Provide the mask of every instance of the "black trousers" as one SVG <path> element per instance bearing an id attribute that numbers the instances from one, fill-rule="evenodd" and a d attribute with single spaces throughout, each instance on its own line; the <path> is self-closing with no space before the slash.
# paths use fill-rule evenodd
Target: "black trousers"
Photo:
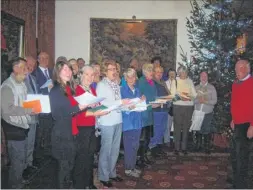
<path id="1" fill-rule="evenodd" d="M 39 117 L 39 125 L 36 129 L 36 133 L 35 148 L 34 155 L 35 159 L 39 159 L 46 155 L 49 156 L 51 156 L 51 136 L 53 124 L 52 114 L 40 114 Z"/>
<path id="2" fill-rule="evenodd" d="M 147 127 L 143 127 L 141 133 L 140 140 L 140 144 L 138 152 L 138 156 L 140 156 L 140 159 L 143 160 L 144 158 L 145 153 L 147 153 L 149 147 L 148 147 L 150 142 L 151 136 L 152 138 L 154 134 L 153 127 L 154 126 L 145 126 Z"/>
<path id="3" fill-rule="evenodd" d="M 90 127 L 85 126 L 87 127 L 81 126 L 83 127 L 78 127 L 80 133 L 76 136 L 75 140 L 76 148 L 77 148 L 73 175 L 73 184 L 75 189 L 83 189 L 86 187 L 93 185 L 93 170 L 94 154 L 96 150 L 96 142 L 97 140 L 95 134 L 95 128 L 94 126 Z"/>
<path id="4" fill-rule="evenodd" d="M 246 123 L 242 124 L 236 124 L 235 126 L 234 135 L 232 141 L 231 153 L 232 163 L 234 183 L 235 188 L 238 189 L 245 189 L 249 186 L 247 186 L 248 174 L 249 163 L 250 149 L 250 144 L 252 143 L 252 139 L 248 139 L 247 136 L 247 131 L 250 125 L 250 123 Z"/>

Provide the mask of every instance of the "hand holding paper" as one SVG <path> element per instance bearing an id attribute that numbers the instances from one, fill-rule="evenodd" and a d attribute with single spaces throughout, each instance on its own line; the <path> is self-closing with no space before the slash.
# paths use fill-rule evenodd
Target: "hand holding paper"
<path id="1" fill-rule="evenodd" d="M 40 89 L 45 88 L 52 88 L 53 84 L 51 79 L 47 80 L 40 88 Z"/>
<path id="2" fill-rule="evenodd" d="M 40 109 L 41 109 L 39 113 L 50 113 L 51 111 L 50 103 L 49 98 L 49 96 L 47 95 L 41 95 L 35 94 L 37 95 L 32 94 L 28 94 L 27 97 L 26 101 L 23 103 L 23 107 L 25 106 L 27 107 L 28 105 L 31 109 L 31 105 L 33 107 L 37 107 L 34 109 L 39 109 L 39 105 L 40 105 Z"/>
<path id="3" fill-rule="evenodd" d="M 75 100 L 81 105 L 87 105 L 85 106 L 98 103 L 104 100 L 106 98 L 103 98 L 97 97 L 88 92 L 85 92 L 85 93 L 79 96 L 74 97 Z"/>

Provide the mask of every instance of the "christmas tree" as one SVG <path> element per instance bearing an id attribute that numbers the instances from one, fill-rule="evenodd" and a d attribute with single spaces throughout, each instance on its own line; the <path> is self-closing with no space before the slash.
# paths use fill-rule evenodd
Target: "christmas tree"
<path id="1" fill-rule="evenodd" d="M 237 8 L 232 0 L 223 0 L 217 1 L 213 0 L 199 1 L 195 0 L 191 1 L 192 9 L 190 18 L 186 18 L 186 24 L 190 45 L 191 43 L 190 60 L 188 58 L 187 53 L 183 51 L 181 46 L 181 53 L 183 64 L 188 68 L 190 76 L 196 84 L 199 83 L 199 75 L 201 71 L 207 71 L 209 75 L 209 82 L 213 84 L 216 87 L 218 99 L 217 105 L 215 106 L 213 124 L 217 132 L 222 133 L 228 133 L 231 118 L 230 113 L 230 101 L 231 87 L 235 77 L 234 67 L 237 60 L 241 57 L 252 59 L 252 52 L 253 48 L 250 42 L 246 47 L 246 29 L 252 26 L 252 17 L 248 17 L 248 15 L 242 14 L 242 11 L 238 11 L 242 6 L 242 4 Z"/>

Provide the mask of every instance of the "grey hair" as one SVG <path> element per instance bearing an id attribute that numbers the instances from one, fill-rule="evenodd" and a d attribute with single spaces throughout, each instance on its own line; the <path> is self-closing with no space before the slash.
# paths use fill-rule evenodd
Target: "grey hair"
<path id="1" fill-rule="evenodd" d="M 128 68 L 123 74 L 125 79 L 128 77 L 136 77 L 137 79 L 137 75 L 135 70 L 131 68 Z"/>
<path id="2" fill-rule="evenodd" d="M 178 75 L 180 76 L 180 73 L 184 72 L 188 74 L 188 71 L 186 67 L 184 66 L 180 66 L 177 70 Z"/>
<path id="3" fill-rule="evenodd" d="M 81 70 L 82 75 L 81 76 L 81 80 L 83 80 L 83 74 L 88 70 L 92 70 L 94 73 L 94 71 L 93 67 L 89 65 L 86 65 L 82 67 Z"/>

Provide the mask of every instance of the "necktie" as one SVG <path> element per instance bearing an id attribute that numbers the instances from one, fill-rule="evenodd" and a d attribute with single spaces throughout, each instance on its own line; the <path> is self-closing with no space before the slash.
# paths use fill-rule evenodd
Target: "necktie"
<path id="1" fill-rule="evenodd" d="M 47 80 L 50 79 L 49 75 L 48 74 L 48 70 L 46 68 L 44 71 L 45 73 L 45 77 L 46 75 Z"/>
<path id="2" fill-rule="evenodd" d="M 34 93 L 36 93 L 36 90 L 31 77 L 32 76 L 28 75 L 30 86 L 31 86 Z"/>

